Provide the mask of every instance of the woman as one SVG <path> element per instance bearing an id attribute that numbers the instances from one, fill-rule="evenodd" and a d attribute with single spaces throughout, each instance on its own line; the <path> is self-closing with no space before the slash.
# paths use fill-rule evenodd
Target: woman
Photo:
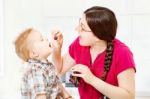
<path id="1" fill-rule="evenodd" d="M 105 96 L 111 99 L 134 99 L 135 97 L 135 66 L 132 53 L 128 47 L 123 43 L 117 39 L 115 38 L 117 29 L 117 21 L 114 13 L 109 9 L 104 7 L 95 6 L 90 8 L 85 11 L 82 17 L 79 21 L 79 24 L 76 29 L 79 33 L 79 37 L 70 45 L 69 50 L 62 58 L 61 55 L 61 48 L 63 40 L 62 34 L 60 32 L 56 33 L 53 33 L 53 36 L 57 36 L 57 40 L 53 40 L 53 45 L 52 45 L 55 49 L 53 55 L 53 61 L 58 70 L 59 73 L 62 74 L 66 73 L 71 68 L 74 73 L 73 72 L 73 76 L 81 78 L 79 80 L 79 84 L 78 88 L 80 97 L 80 99 L 101 99 Z"/>

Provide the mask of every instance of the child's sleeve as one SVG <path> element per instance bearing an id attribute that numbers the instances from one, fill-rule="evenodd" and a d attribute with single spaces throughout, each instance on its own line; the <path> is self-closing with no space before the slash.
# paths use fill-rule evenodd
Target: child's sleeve
<path id="1" fill-rule="evenodd" d="M 21 86 L 21 99 L 28 99 L 29 95 L 28 86 L 27 81 L 27 77 L 25 76 L 22 77 Z"/>
<path id="2" fill-rule="evenodd" d="M 28 85 L 30 89 L 30 91 L 34 99 L 38 94 L 46 94 L 46 86 L 47 82 L 46 84 L 46 78 L 45 77 L 42 69 L 39 69 L 35 68 L 37 69 L 32 69 L 29 75 L 28 76 Z"/>

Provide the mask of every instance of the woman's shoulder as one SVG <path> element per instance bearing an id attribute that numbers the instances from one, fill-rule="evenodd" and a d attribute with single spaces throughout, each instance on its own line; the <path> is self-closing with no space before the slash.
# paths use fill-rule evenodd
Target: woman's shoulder
<path id="1" fill-rule="evenodd" d="M 76 37 L 74 41 L 72 42 L 70 46 L 79 46 L 80 45 L 79 42 L 79 37 Z"/>
<path id="2" fill-rule="evenodd" d="M 130 51 L 130 48 L 127 46 L 129 45 L 127 45 L 118 39 L 115 39 L 114 42 L 114 49 L 118 51 L 126 51 L 124 50 Z"/>
<path id="3" fill-rule="evenodd" d="M 129 68 L 134 68 L 135 70 L 135 65 L 133 57 L 133 54 L 129 47 L 124 43 L 117 39 L 115 39 L 114 42 L 114 57 L 113 55 L 116 65 L 117 63 L 116 67 L 117 65 L 117 74 L 118 74 L 123 71 Z"/>
<path id="4" fill-rule="evenodd" d="M 89 47 L 80 45 L 79 38 L 78 36 L 70 45 L 69 47 L 70 49 L 79 50 L 84 49 Z"/>
<path id="5" fill-rule="evenodd" d="M 124 43 L 118 39 L 115 39 L 114 42 L 114 54 L 120 57 L 125 56 L 131 55 L 132 57 L 133 54 L 130 48 Z"/>
<path id="6" fill-rule="evenodd" d="M 73 59 L 78 58 L 79 58 L 80 54 L 88 50 L 90 48 L 86 46 L 81 46 L 79 41 L 79 37 L 78 37 L 70 44 L 69 49 L 69 53 L 70 55 Z"/>
<path id="7" fill-rule="evenodd" d="M 78 48 L 89 48 L 89 46 L 84 46 L 80 45 L 80 37 L 79 36 L 74 39 L 76 40 L 72 40 L 74 41 L 69 45 L 71 46 L 75 46 L 76 48 L 80 47 Z"/>

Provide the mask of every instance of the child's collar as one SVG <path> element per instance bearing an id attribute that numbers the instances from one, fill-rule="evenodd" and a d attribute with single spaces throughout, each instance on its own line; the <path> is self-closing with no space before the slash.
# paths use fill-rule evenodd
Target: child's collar
<path id="1" fill-rule="evenodd" d="M 28 59 L 28 62 L 31 63 L 39 63 L 45 65 L 51 65 L 53 63 L 51 63 L 47 60 L 43 60 L 35 59 L 31 58 L 33 59 Z"/>

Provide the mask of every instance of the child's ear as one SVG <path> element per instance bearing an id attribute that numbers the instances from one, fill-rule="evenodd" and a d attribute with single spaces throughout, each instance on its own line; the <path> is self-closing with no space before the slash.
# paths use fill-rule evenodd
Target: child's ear
<path id="1" fill-rule="evenodd" d="M 30 51 L 30 55 L 29 53 L 30 57 L 31 58 L 35 58 L 39 57 L 39 54 L 34 51 Z"/>

